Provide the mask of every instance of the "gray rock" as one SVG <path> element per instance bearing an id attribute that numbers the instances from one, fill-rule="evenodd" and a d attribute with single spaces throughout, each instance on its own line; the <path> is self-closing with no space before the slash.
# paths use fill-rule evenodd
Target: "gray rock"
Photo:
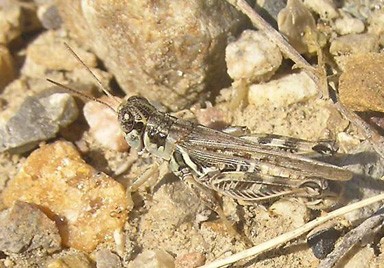
<path id="1" fill-rule="evenodd" d="M 123 267 L 121 262 L 119 256 L 118 256 L 107 249 L 103 249 L 96 252 L 96 267 L 99 268 L 119 268 Z"/>
<path id="2" fill-rule="evenodd" d="M 24 153 L 36 147 L 39 142 L 55 137 L 60 129 L 67 126 L 77 118 L 78 114 L 78 109 L 72 96 L 67 93 L 58 93 L 53 90 L 47 90 L 34 96 L 28 96 L 22 104 L 14 116 L 10 118 L 6 124 L 0 128 L 0 152 L 8 151 L 12 153 Z"/>
<path id="3" fill-rule="evenodd" d="M 50 253 L 54 252 L 60 249 L 61 239 L 57 228 L 54 221 L 50 220 L 47 216 L 36 207 L 26 202 L 17 201 L 13 207 L 0 213 L 0 251 L 7 253 L 20 253 L 41 248 Z"/>
<path id="4" fill-rule="evenodd" d="M 55 30 L 60 28 L 62 23 L 62 20 L 59 14 L 56 6 L 51 6 L 47 8 L 43 14 L 41 20 L 42 26 L 46 29 L 50 29 Z"/>

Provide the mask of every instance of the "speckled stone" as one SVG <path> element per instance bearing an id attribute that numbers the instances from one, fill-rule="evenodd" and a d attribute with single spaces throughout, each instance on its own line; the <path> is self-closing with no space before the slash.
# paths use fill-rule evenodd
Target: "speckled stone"
<path id="1" fill-rule="evenodd" d="M 4 204 L 9 207 L 19 199 L 36 205 L 51 218 L 55 219 L 59 229 L 63 245 L 88 252 L 92 251 L 100 242 L 112 240 L 115 232 L 120 232 L 127 218 L 127 200 L 124 187 L 105 174 L 97 171 L 85 163 L 73 145 L 69 142 L 60 141 L 41 147 L 30 155 L 19 172 L 9 183 L 2 196 Z"/>
<path id="2" fill-rule="evenodd" d="M 206 258 L 204 254 L 200 252 L 191 252 L 193 253 L 188 253 L 177 257 L 175 261 L 175 268 L 196 268 L 204 265 L 206 260 Z"/>
<path id="3" fill-rule="evenodd" d="M 367 54 L 352 56 L 348 61 L 344 73 L 340 76 L 339 93 L 341 102 L 349 108 L 355 111 L 373 111 L 384 112 L 384 55 L 381 53 L 371 53 Z"/>
<path id="4" fill-rule="evenodd" d="M 17 201 L 10 209 L 2 211 L 0 214 L 0 251 L 8 253 L 18 253 L 30 251 L 41 248 L 50 253 L 57 251 L 61 249 L 61 237 L 54 221 L 51 220 L 41 211 L 37 207 L 25 202 Z"/>
<path id="5" fill-rule="evenodd" d="M 369 33 L 363 33 L 361 34 L 352 34 L 346 35 L 336 38 L 331 42 L 330 51 L 331 54 L 337 56 L 343 55 L 360 54 L 372 52 L 379 52 L 378 39 L 376 35 Z"/>
<path id="6" fill-rule="evenodd" d="M 238 40 L 229 44 L 226 49 L 226 58 L 228 73 L 234 81 L 243 80 L 249 83 L 254 82 L 267 81 L 275 72 L 279 67 L 282 61 L 282 56 L 280 51 L 276 45 L 272 42 L 260 31 L 246 30 L 241 35 Z"/>
<path id="7" fill-rule="evenodd" d="M 123 267 L 120 259 L 118 255 L 114 254 L 114 253 L 107 249 L 103 249 L 96 252 L 96 268 L 121 268 Z"/>
<path id="8" fill-rule="evenodd" d="M 185 1 L 181 0 L 167 1 L 114 1 L 100 0 L 92 1 L 58 0 L 58 6 L 66 26 L 79 43 L 83 43 L 91 47 L 106 66 L 110 72 L 114 74 L 119 84 L 124 91 L 130 94 L 138 93 L 152 100 L 159 101 L 173 108 L 182 107 L 195 100 L 203 90 L 215 91 L 229 83 L 224 60 L 224 51 L 229 36 L 236 35 L 244 24 L 245 19 L 241 14 L 225 1 L 217 0 L 208 1 L 202 0 Z"/>

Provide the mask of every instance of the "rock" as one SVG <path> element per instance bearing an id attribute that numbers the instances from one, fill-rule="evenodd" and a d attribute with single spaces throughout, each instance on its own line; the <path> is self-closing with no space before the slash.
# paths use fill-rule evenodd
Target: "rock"
<path id="1" fill-rule="evenodd" d="M 111 251 L 107 249 L 103 249 L 96 252 L 96 268 L 121 268 L 123 267 L 121 262 L 119 256 L 111 252 Z"/>
<path id="2" fill-rule="evenodd" d="M 328 21 L 336 18 L 340 16 L 333 0 L 304 0 L 304 4 L 317 14 L 319 14 L 322 20 Z"/>
<path id="3" fill-rule="evenodd" d="M 135 260 L 130 263 L 129 262 L 128 268 L 144 267 L 159 268 L 171 268 L 175 267 L 174 260 L 172 256 L 166 252 L 162 250 L 157 250 L 155 251 L 151 250 L 147 250 L 137 256 Z"/>
<path id="4" fill-rule="evenodd" d="M 249 83 L 253 82 L 266 81 L 272 76 L 279 67 L 282 61 L 282 56 L 278 47 L 273 43 L 260 31 L 247 30 L 243 32 L 238 40 L 229 44 L 226 49 L 226 55 L 225 59 L 227 64 L 228 72 L 232 79 L 245 81 Z"/>
<path id="5" fill-rule="evenodd" d="M 200 252 L 194 252 L 192 253 L 188 253 L 177 257 L 175 261 L 175 268 L 196 268 L 204 265 L 206 260 L 206 258 L 204 254 Z"/>
<path id="6" fill-rule="evenodd" d="M 14 62 L 12 57 L 7 48 L 7 47 L 0 45 L 0 74 L 1 72 L 0 81 L 0 91 L 9 83 L 13 80 L 15 79 L 16 74 L 14 68 Z"/>
<path id="7" fill-rule="evenodd" d="M 352 17 L 345 14 L 342 18 L 337 19 L 335 22 L 335 30 L 338 34 L 342 35 L 355 34 L 362 33 L 365 29 L 365 27 L 364 22 L 358 19 Z"/>
<path id="8" fill-rule="evenodd" d="M 39 7 L 38 11 L 38 15 L 43 27 L 46 29 L 51 30 L 55 30 L 60 28 L 62 24 L 62 18 L 61 18 L 57 8 L 55 5 L 44 5 Z"/>
<path id="9" fill-rule="evenodd" d="M 311 53 L 316 52 L 319 46 L 321 47 L 326 44 L 325 38 L 317 29 L 316 23 L 311 13 L 303 3 L 299 0 L 288 0 L 287 4 L 285 8 L 281 10 L 278 16 L 278 28 L 281 33 L 286 37 L 291 45 L 300 53 Z"/>
<path id="10" fill-rule="evenodd" d="M 335 244 L 341 234 L 341 232 L 333 227 L 332 227 L 328 229 L 324 229 L 318 232 L 314 233 L 307 238 L 307 242 L 309 246 L 310 246 L 312 250 L 314 255 L 319 259 L 324 259 L 328 254 L 334 250 Z"/>
<path id="11" fill-rule="evenodd" d="M 275 80 L 262 84 L 255 84 L 250 86 L 248 97 L 249 103 L 257 105 L 270 105 L 274 107 L 280 107 L 287 106 L 294 103 L 307 100 L 317 95 L 316 87 L 314 83 L 308 75 L 303 72 L 296 74 L 291 74 Z"/>
<path id="12" fill-rule="evenodd" d="M 65 40 L 59 38 L 58 34 L 53 31 L 47 31 L 47 32 L 40 34 L 28 47 L 26 51 L 26 59 L 21 71 L 25 76 L 40 78 L 46 76 L 47 70 L 62 70 L 71 71 L 77 68 L 84 68 L 79 62 L 68 50 L 64 44 Z M 96 67 L 97 63 L 97 60 L 95 55 L 80 48 L 73 42 L 67 41 L 69 45 L 75 52 L 78 56 L 89 68 Z"/>
<path id="13" fill-rule="evenodd" d="M 71 31 L 78 42 L 89 45 L 92 49 L 103 62 L 110 72 L 114 74 L 121 88 L 128 94 L 140 94 L 150 99 L 159 101 L 172 108 L 182 107 L 195 100 L 203 90 L 208 89 L 212 91 L 220 89 L 225 84 L 229 82 L 226 72 L 224 58 L 224 52 L 228 37 L 239 33 L 240 28 L 244 26 L 245 17 L 229 4 L 224 1 L 216 0 L 208 2 L 204 0 L 160 2 L 147 1 L 135 1 L 125 2 L 100 0 L 81 2 L 77 1 L 60 0 L 57 5 L 67 28 Z"/>
<path id="14" fill-rule="evenodd" d="M 67 93 L 55 93 L 55 89 L 49 89 L 33 96 L 28 96 L 21 105 L 15 115 L 8 120 L 6 124 L 0 127 L 0 152 L 8 151 L 14 153 L 21 153 L 26 152 L 36 147 L 39 142 L 55 137 L 60 128 L 66 127 L 76 119 L 78 115 L 78 110 L 75 102 L 72 96 Z"/>
<path id="15" fill-rule="evenodd" d="M 346 63 L 345 69 L 340 78 L 339 87 L 339 94 L 341 102 L 350 109 L 356 111 L 373 111 L 384 112 L 384 55 L 381 53 L 370 53 L 353 56 L 352 55 Z"/>
<path id="16" fill-rule="evenodd" d="M 84 115 L 90 127 L 90 133 L 102 146 L 112 150 L 121 152 L 126 151 L 129 147 L 123 135 L 121 130 L 120 125 L 117 119 L 117 114 L 109 108 L 104 105 L 100 103 L 94 102 L 87 102 L 84 108 Z M 107 98 L 104 98 L 103 101 L 107 101 Z"/>
<path id="17" fill-rule="evenodd" d="M 47 268 L 90 268 L 94 267 L 88 257 L 83 253 L 78 253 L 70 254 L 57 258 L 53 260 L 48 263 Z"/>
<path id="18" fill-rule="evenodd" d="M 35 206 L 21 201 L 16 201 L 10 209 L 2 211 L 0 214 L 0 251 L 7 253 L 19 253 L 31 251 L 37 249 L 44 249 L 47 253 L 52 253 L 61 249 L 61 239 L 57 228 L 54 221 L 50 220 L 46 215 Z"/>
<path id="19" fill-rule="evenodd" d="M 55 219 L 61 234 L 63 245 L 88 252 L 92 251 L 100 242 L 112 239 L 113 235 L 123 227 L 127 217 L 127 200 L 124 187 L 106 175 L 94 169 L 83 161 L 79 154 L 70 142 L 59 141 L 42 147 L 30 155 L 19 172 L 9 183 L 2 196 L 4 204 L 9 207 L 17 200 L 22 200 L 37 205 L 51 218 Z"/>
<path id="20" fill-rule="evenodd" d="M 358 54 L 363 54 L 371 52 L 378 52 L 379 48 L 378 43 L 378 38 L 376 35 L 368 33 L 361 34 L 351 34 L 343 36 L 336 38 L 331 42 L 330 51 L 331 54 L 337 56 L 343 55 Z"/>
<path id="21" fill-rule="evenodd" d="M 16 2 L 6 1 L 2 1 L 0 4 L 0 44 L 7 44 L 16 39 L 21 35 L 21 22 L 20 22 L 22 14 L 20 6 Z"/>

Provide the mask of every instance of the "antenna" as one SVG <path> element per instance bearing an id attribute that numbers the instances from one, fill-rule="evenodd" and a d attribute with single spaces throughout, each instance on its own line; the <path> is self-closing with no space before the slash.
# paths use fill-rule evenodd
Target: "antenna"
<path id="1" fill-rule="evenodd" d="M 97 82 L 100 88 L 109 98 L 113 99 L 114 102 L 119 105 L 120 103 L 110 92 L 109 90 L 105 88 L 101 82 L 97 77 L 90 69 L 80 58 L 69 45 L 65 42 L 64 43 L 64 44 L 70 52 L 81 64 L 94 78 Z M 85 95 L 83 94 L 79 94 L 83 96 Z M 59 86 L 63 86 L 61 85 L 59 84 Z M 77 93 L 79 92 L 73 91 Z M 58 85 L 57 83 L 56 85 Z"/>
<path id="2" fill-rule="evenodd" d="M 75 89 L 69 87 L 57 82 L 50 79 L 45 79 L 49 82 L 55 85 L 63 88 L 67 90 L 75 93 L 76 94 L 93 101 L 97 102 L 106 106 L 116 113 L 118 112 L 112 107 L 112 106 L 105 102 L 97 99 L 93 97 L 87 95 Z"/>

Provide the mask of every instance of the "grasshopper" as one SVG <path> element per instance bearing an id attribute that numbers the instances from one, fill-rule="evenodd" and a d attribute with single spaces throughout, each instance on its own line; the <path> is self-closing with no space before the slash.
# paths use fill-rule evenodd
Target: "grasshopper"
<path id="1" fill-rule="evenodd" d="M 108 104 L 92 98 L 47 78 L 52 83 L 102 103 L 115 111 L 126 140 L 131 147 L 139 152 L 147 152 L 168 162 L 172 172 L 181 179 L 192 185 L 193 190 L 205 200 L 208 205 L 220 215 L 217 202 L 210 197 L 216 193 L 250 203 L 275 200 L 279 198 L 297 197 L 305 200 L 309 206 L 316 208 L 323 208 L 333 206 L 341 194 L 343 188 L 341 182 L 351 179 L 352 173 L 340 167 L 302 155 L 311 151 L 318 153 L 333 153 L 335 150 L 331 144 L 324 141 L 319 143 L 273 135 L 255 136 L 240 136 L 212 129 L 190 121 L 174 117 L 168 113 L 159 111 L 145 98 L 138 96 L 133 96 L 118 104 L 118 108 L 114 109 Z M 103 91 L 115 101 L 118 102 L 101 83 L 88 67 L 84 64 L 72 50 L 68 47 L 75 56 L 96 79 Z"/>

